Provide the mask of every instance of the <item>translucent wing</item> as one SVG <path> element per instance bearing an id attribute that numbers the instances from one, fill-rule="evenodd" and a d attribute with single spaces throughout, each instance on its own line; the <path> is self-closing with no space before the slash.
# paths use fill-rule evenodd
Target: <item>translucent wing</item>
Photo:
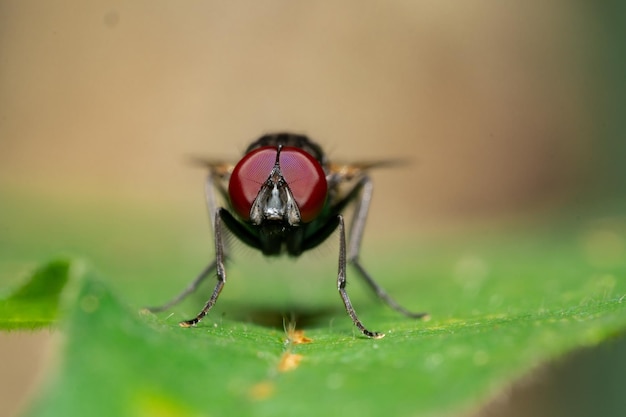
<path id="1" fill-rule="evenodd" d="M 223 160 L 207 159 L 193 156 L 188 158 L 188 162 L 189 162 L 193 165 L 201 167 L 208 168 L 212 175 L 216 178 L 224 179 L 223 178 L 228 179 L 234 168 L 235 164 Z"/>
<path id="2" fill-rule="evenodd" d="M 363 177 L 372 169 L 404 166 L 410 164 L 410 161 L 403 159 L 387 159 L 389 160 L 367 161 L 362 161 L 349 163 L 335 162 L 328 163 L 329 168 L 329 172 L 327 176 L 327 180 L 329 184 L 329 188 L 335 188 L 345 184 L 350 183 Z"/>

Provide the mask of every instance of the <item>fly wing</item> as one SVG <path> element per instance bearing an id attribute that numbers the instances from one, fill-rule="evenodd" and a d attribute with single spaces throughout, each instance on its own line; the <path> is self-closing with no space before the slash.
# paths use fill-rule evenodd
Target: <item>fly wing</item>
<path id="1" fill-rule="evenodd" d="M 350 163 L 333 162 L 329 164 L 329 175 L 328 173 L 329 182 L 337 183 L 348 182 L 365 175 L 368 171 L 372 169 L 404 166 L 410 164 L 410 161 L 405 159 L 386 159 L 388 160 L 366 161 L 362 161 Z"/>
<path id="2" fill-rule="evenodd" d="M 212 184 L 212 188 L 216 189 L 221 198 L 223 203 L 227 205 L 229 200 L 228 191 L 228 185 L 230 177 L 235 165 L 233 163 L 220 160 L 215 160 L 196 157 L 189 157 L 188 160 L 192 165 L 203 167 L 208 169 L 211 177 L 209 182 Z M 213 203 L 214 208 L 217 208 L 217 203 Z"/>
<path id="3" fill-rule="evenodd" d="M 352 193 L 359 182 L 367 175 L 370 170 L 379 168 L 398 167 L 408 165 L 411 161 L 404 159 L 386 159 L 388 160 L 367 161 L 351 162 L 353 163 L 331 162 L 328 166 L 328 170 L 327 179 L 329 191 L 329 202 L 332 205 L 343 200 Z"/>
<path id="4" fill-rule="evenodd" d="M 224 178 L 229 179 L 235 165 L 233 163 L 222 160 L 207 159 L 193 156 L 188 158 L 188 161 L 193 165 L 208 168 L 212 175 L 216 178 Z"/>

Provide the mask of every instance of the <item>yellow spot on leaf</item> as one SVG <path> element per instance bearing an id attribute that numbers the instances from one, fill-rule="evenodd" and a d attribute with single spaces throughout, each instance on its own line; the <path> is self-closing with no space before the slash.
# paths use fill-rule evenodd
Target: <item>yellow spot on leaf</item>
<path id="1" fill-rule="evenodd" d="M 291 371 L 297 368 L 302 360 L 303 356 L 298 354 L 294 354 L 289 352 L 285 352 L 282 356 L 279 362 L 278 367 L 279 372 L 284 372 Z"/>
<path id="2" fill-rule="evenodd" d="M 297 330 L 289 328 L 287 332 L 287 342 L 295 345 L 298 344 L 307 344 L 312 342 L 314 340 L 305 336 L 303 330 Z"/>
<path id="3" fill-rule="evenodd" d="M 262 400 L 266 399 L 270 397 L 274 394 L 275 390 L 275 385 L 270 381 L 262 381 L 252 386 L 249 391 L 249 395 L 251 399 L 256 400 Z"/>
<path id="4" fill-rule="evenodd" d="M 199 413 L 177 399 L 162 392 L 141 390 L 134 397 L 130 410 L 130 415 L 137 417 L 200 417 Z"/>

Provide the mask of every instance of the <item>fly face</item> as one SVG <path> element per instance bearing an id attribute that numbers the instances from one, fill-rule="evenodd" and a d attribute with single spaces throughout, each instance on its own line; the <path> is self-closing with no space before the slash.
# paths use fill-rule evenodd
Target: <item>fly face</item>
<path id="1" fill-rule="evenodd" d="M 228 188 L 231 206 L 243 221 L 259 227 L 263 222 L 280 222 L 291 227 L 296 227 L 304 223 L 309 223 L 319 215 L 325 203 L 327 195 L 327 182 L 321 163 L 310 154 L 301 148 L 279 144 L 273 146 L 269 145 L 258 148 L 246 154 L 234 168 L 230 177 Z"/>
<path id="2" fill-rule="evenodd" d="M 355 325 L 365 336 L 376 338 L 384 337 L 383 333 L 368 331 L 358 318 L 346 291 L 346 266 L 349 262 L 373 291 L 392 308 L 410 317 L 422 318 L 426 313 L 412 313 L 395 302 L 373 279 L 360 264 L 359 250 L 372 193 L 372 184 L 367 170 L 388 163 L 329 164 L 320 147 L 305 136 L 283 133 L 264 136 L 251 144 L 242 159 L 235 165 L 212 161 L 200 161 L 210 169 L 206 187 L 206 195 L 215 237 L 216 257 L 184 292 L 164 306 L 150 309 L 154 311 L 161 311 L 179 302 L 196 289 L 200 282 L 215 271 L 217 275 L 217 284 L 202 311 L 195 318 L 179 323 L 184 327 L 194 326 L 204 317 L 216 302 L 226 280 L 223 230 L 224 226 L 246 244 L 260 250 L 266 255 L 277 255 L 285 251 L 290 255 L 296 256 L 317 246 L 338 230 L 339 234 L 339 265 L 337 279 L 337 287 L 347 312 Z M 355 210 L 347 235 L 342 212 L 351 203 L 355 204 Z M 218 207 L 215 196 L 216 191 L 229 202 L 228 208 Z"/>

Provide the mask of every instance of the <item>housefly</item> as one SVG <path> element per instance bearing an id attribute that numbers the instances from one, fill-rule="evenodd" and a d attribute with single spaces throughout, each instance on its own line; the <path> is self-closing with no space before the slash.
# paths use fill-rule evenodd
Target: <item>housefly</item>
<path id="1" fill-rule="evenodd" d="M 164 310 L 178 303 L 195 290 L 201 282 L 211 274 L 216 273 L 217 282 L 209 299 L 196 317 L 178 323 L 183 327 L 195 326 L 215 304 L 226 280 L 224 231 L 225 227 L 246 244 L 261 251 L 266 256 L 285 254 L 295 257 L 319 245 L 338 229 L 339 251 L 337 287 L 348 314 L 357 328 L 368 338 L 382 338 L 385 334 L 368 330 L 358 318 L 346 290 L 346 265 L 351 264 L 372 290 L 392 308 L 409 317 L 420 318 L 427 314 L 410 312 L 393 300 L 373 279 L 360 263 L 359 252 L 373 189 L 372 182 L 368 174 L 369 169 L 390 164 L 387 162 L 335 164 L 328 161 L 320 146 L 305 136 L 287 133 L 264 135 L 249 145 L 240 161 L 235 164 L 218 161 L 199 161 L 209 169 L 205 190 L 215 241 L 215 258 L 181 294 L 163 306 L 150 308 L 154 312 Z M 355 210 L 347 233 L 342 212 L 351 204 L 355 204 Z M 228 207 L 218 207 L 216 193 L 221 195 Z"/>

